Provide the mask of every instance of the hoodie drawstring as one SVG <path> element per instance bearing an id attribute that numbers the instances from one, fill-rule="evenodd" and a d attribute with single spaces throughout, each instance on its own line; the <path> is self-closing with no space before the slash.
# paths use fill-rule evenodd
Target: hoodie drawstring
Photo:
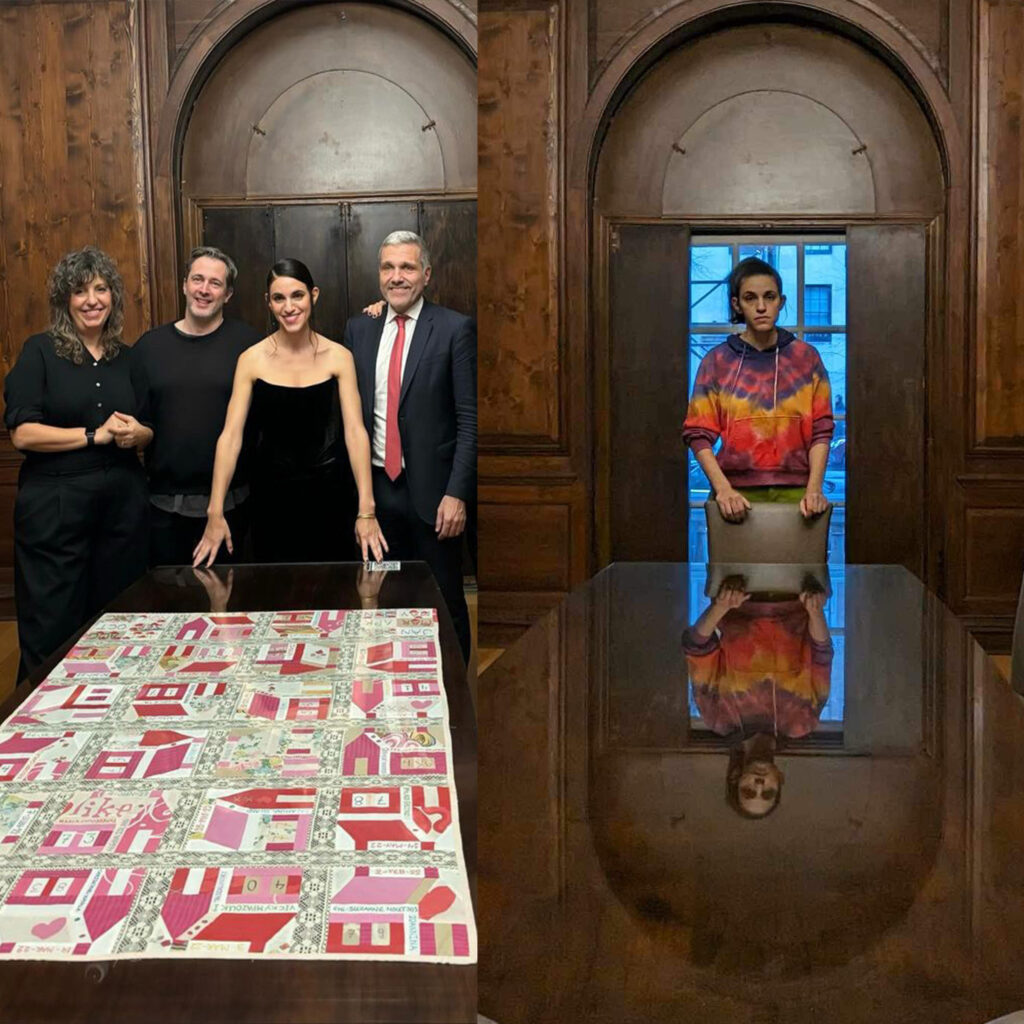
<path id="1" fill-rule="evenodd" d="M 738 385 L 740 378 L 745 357 L 745 342 L 741 350 L 741 356 L 731 389 L 734 400 L 738 400 Z M 723 438 L 723 449 L 728 445 L 729 432 L 731 428 L 731 416 L 726 424 L 726 427 Z"/>

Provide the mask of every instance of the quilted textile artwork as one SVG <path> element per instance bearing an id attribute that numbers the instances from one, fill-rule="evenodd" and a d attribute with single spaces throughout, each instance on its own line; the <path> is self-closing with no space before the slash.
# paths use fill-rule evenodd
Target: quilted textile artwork
<path id="1" fill-rule="evenodd" d="M 23 959 L 274 956 L 474 963 L 476 935 L 460 836 L 436 615 L 433 609 L 205 613 L 109 614 L 100 619 L 0 729 L 0 957 Z"/>

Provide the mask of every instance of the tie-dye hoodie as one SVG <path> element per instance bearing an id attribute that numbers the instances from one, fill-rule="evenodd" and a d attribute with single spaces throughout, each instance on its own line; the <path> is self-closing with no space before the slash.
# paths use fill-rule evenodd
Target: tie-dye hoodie
<path id="1" fill-rule="evenodd" d="M 808 452 L 814 444 L 830 442 L 834 429 L 829 378 L 816 348 L 779 327 L 776 347 L 761 352 L 734 334 L 706 354 L 699 367 L 684 426 L 683 441 L 695 452 L 712 448 L 721 436 L 723 445 L 715 457 L 733 487 L 806 485 L 809 474 Z"/>
<path id="2" fill-rule="evenodd" d="M 822 709 L 829 699 L 833 658 L 833 641 L 815 641 L 810 634 L 808 613 L 797 599 L 783 602 L 748 602 L 724 615 L 715 634 L 705 638 L 692 627 L 683 632 L 683 645 L 694 697 L 705 725 L 722 736 L 739 729 L 748 735 L 758 731 L 776 732 L 780 736 L 795 738 L 810 734 L 817 727 Z"/>

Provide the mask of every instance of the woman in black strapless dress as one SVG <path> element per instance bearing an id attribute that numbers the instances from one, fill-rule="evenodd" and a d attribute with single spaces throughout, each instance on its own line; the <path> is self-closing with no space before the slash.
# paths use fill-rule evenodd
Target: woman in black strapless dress
<path id="1" fill-rule="evenodd" d="M 260 562 L 302 562 L 339 561 L 358 557 L 351 531 L 340 527 L 354 522 L 357 514 L 356 487 L 344 446 L 341 406 L 336 379 L 330 378 L 306 387 L 282 386 L 257 378 L 253 385 L 249 421 L 254 430 L 252 492 L 254 558 Z"/>
<path id="2" fill-rule="evenodd" d="M 352 356 L 345 348 L 315 332 L 311 327 L 312 310 L 319 293 L 306 266 L 297 260 L 282 260 L 272 268 L 267 281 L 269 306 L 279 329 L 240 355 L 224 428 L 218 441 L 206 530 L 194 553 L 194 565 L 211 565 L 222 542 L 232 551 L 231 535 L 223 515 L 223 501 L 235 469 L 247 420 L 253 437 L 252 498 L 254 556 L 260 562 L 316 562 L 374 558 L 380 561 L 387 547 L 374 513 L 369 440 L 363 421 Z"/>

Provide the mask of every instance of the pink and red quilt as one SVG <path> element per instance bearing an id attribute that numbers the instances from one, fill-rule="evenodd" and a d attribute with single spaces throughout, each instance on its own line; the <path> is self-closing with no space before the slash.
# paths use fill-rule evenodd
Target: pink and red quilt
<path id="1" fill-rule="evenodd" d="M 105 615 L 0 728 L 0 959 L 85 959 L 278 956 L 474 963 L 476 936 L 461 842 L 436 616 L 434 609 Z"/>

